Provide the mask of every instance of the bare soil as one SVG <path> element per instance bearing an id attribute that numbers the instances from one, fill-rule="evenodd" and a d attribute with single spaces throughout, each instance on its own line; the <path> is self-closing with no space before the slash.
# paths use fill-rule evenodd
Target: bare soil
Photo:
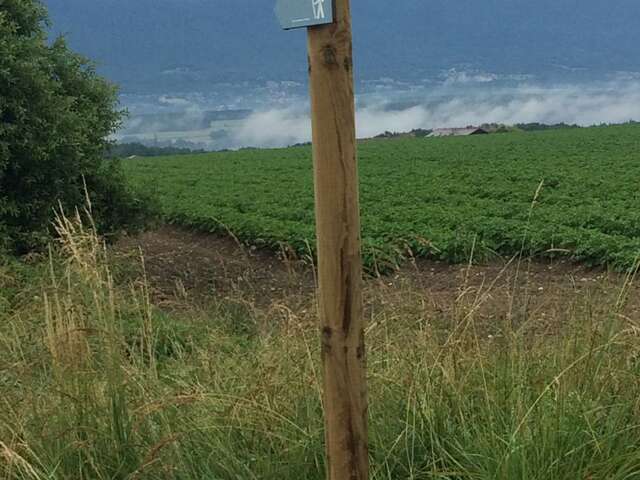
<path id="1" fill-rule="evenodd" d="M 538 331 L 551 331 L 561 327 L 559 323 L 577 315 L 594 317 L 606 313 L 630 320 L 640 318 L 639 288 L 627 276 L 603 269 L 593 269 L 567 262 L 544 262 L 514 258 L 483 265 L 454 265 L 423 259 L 408 263 L 400 270 L 388 276 L 370 277 L 365 280 L 365 297 L 366 311 L 370 321 L 375 321 L 378 315 L 412 318 L 425 318 L 435 321 L 450 320 L 472 315 L 489 331 L 498 330 L 507 321 L 513 326 L 526 325 Z M 275 305 L 306 312 L 315 305 L 315 272 L 312 264 L 280 254 L 245 247 L 232 238 L 194 232 L 174 227 L 165 226 L 156 230 L 123 239 L 115 247 L 119 254 L 133 257 L 142 252 L 148 279 L 156 305 L 170 307 L 205 304 L 212 299 L 241 298 L 259 308 L 269 308 Z"/>

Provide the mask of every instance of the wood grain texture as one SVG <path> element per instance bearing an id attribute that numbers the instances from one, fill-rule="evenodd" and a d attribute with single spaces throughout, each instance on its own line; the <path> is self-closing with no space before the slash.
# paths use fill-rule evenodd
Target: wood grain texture
<path id="1" fill-rule="evenodd" d="M 319 295 L 324 381 L 324 401 L 328 476 L 329 480 L 363 480 L 368 478 L 368 449 L 364 330 L 362 306 L 362 270 L 360 244 L 360 220 L 356 144 L 351 21 L 349 0 L 334 0 L 336 21 L 331 25 L 309 28 L 308 35 L 309 67 L 313 132 L 313 147 L 318 258 Z"/>

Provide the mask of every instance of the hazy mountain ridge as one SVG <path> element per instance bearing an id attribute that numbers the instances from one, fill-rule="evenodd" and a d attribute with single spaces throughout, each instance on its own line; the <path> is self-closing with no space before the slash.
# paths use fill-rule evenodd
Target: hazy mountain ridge
<path id="1" fill-rule="evenodd" d="M 481 3 L 473 0 L 403 0 L 391 6 L 384 0 L 353 0 L 354 24 L 354 44 L 359 80 L 389 76 L 402 79 L 436 78 L 451 68 L 474 75 L 515 74 L 534 74 L 539 77 L 570 76 L 582 78 L 608 72 L 640 71 L 640 57 L 635 53 L 640 41 L 640 3 L 636 0 L 618 0 L 614 3 L 590 0 L 490 0 Z M 273 15 L 274 0 L 94 0 L 44 0 L 51 12 L 54 33 L 65 32 L 72 46 L 100 63 L 102 72 L 122 85 L 125 91 L 175 91 L 204 89 L 213 83 L 247 81 L 286 80 L 305 81 L 306 59 L 304 32 L 281 32 Z"/>

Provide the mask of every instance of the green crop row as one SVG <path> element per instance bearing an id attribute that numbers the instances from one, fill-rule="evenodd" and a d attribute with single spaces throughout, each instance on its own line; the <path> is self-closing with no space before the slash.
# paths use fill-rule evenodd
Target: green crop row
<path id="1" fill-rule="evenodd" d="M 459 138 L 378 140 L 362 142 L 359 148 L 364 263 L 386 267 L 402 261 L 408 255 L 427 256 L 453 262 L 467 261 L 472 254 L 480 261 L 495 256 L 510 256 L 520 252 L 537 257 L 563 257 L 595 265 L 606 265 L 622 269 L 633 267 L 640 252 L 640 127 L 634 125 L 528 133 L 519 133 Z M 210 232 L 231 232 L 243 241 L 256 245 L 278 248 L 285 244 L 303 255 L 314 249 L 315 239 L 311 151 L 306 147 L 271 150 L 248 150 L 200 155 L 126 160 L 125 167 L 132 185 L 158 197 L 166 221 Z"/>

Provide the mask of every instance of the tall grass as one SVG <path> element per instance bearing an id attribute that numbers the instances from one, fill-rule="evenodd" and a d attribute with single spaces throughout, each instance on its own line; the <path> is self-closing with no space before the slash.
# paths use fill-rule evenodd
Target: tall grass
<path id="1" fill-rule="evenodd" d="M 39 270 L 23 298 L 0 311 L 0 478 L 10 480 L 49 479 L 324 479 L 322 416 L 317 340 L 313 309 L 295 311 L 284 305 L 264 309 L 242 308 L 242 302 L 219 299 L 205 309 L 169 314 L 153 307 L 144 274 L 126 281 L 114 281 L 113 263 L 101 242 L 77 219 L 59 218 L 58 226 L 62 243 L 51 256 L 46 275 Z M 561 326 L 551 333 L 536 328 L 535 320 L 510 303 L 482 323 L 477 311 L 496 285 L 474 290 L 463 285 L 457 302 L 444 312 L 430 307 L 415 289 L 398 290 L 396 300 L 369 287 L 370 316 L 368 329 L 372 479 L 640 479 L 640 320 L 622 314 L 632 277 L 614 295 L 577 297 L 558 307 Z M 8 284 L 11 270 L 0 273 L 1 285 Z"/>

